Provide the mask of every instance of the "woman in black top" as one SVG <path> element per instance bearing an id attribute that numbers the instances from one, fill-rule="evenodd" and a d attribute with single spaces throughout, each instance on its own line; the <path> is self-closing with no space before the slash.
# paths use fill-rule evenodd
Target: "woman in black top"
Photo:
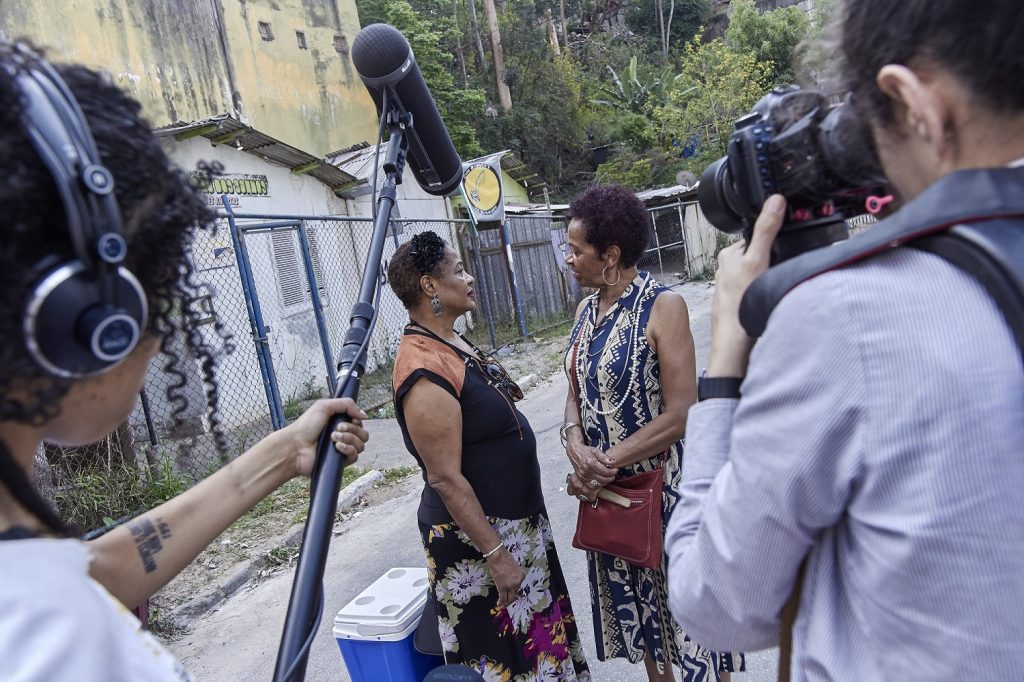
<path id="1" fill-rule="evenodd" d="M 458 254 L 433 232 L 424 232 L 397 249 L 388 270 L 390 285 L 409 312 L 410 320 L 398 350 L 393 377 L 396 412 L 407 447 L 422 468 L 425 482 L 418 515 L 446 660 L 474 667 L 487 679 L 590 680 L 544 506 L 534 435 L 525 417 L 513 405 L 523 394 L 502 367 L 453 330 L 456 319 L 476 307 L 472 278 L 465 270 Z"/>

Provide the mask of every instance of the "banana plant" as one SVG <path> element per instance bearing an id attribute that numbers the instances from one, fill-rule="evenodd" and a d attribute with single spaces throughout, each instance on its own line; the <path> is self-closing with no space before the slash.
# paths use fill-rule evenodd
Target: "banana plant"
<path id="1" fill-rule="evenodd" d="M 627 67 L 619 74 L 609 65 L 605 65 L 611 77 L 612 86 L 600 86 L 599 89 L 607 98 L 591 100 L 595 104 L 649 117 L 654 108 L 663 104 L 667 101 L 669 93 L 679 79 L 679 75 L 672 75 L 672 68 L 667 68 L 642 80 L 639 72 L 637 55 L 633 55 Z"/>

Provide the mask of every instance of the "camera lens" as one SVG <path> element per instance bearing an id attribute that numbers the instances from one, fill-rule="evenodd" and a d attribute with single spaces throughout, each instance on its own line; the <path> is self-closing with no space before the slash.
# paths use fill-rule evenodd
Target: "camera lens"
<path id="1" fill-rule="evenodd" d="M 744 224 L 741 214 L 736 208 L 739 204 L 737 195 L 728 168 L 728 157 L 722 157 L 708 166 L 702 174 L 698 189 L 698 202 L 705 217 L 719 230 L 729 233 L 736 233 L 743 230 Z"/>
<path id="2" fill-rule="evenodd" d="M 819 124 L 820 144 L 827 166 L 837 177 L 853 188 L 880 186 L 886 183 L 886 179 L 876 154 L 875 145 L 870 131 L 862 118 L 858 116 L 849 100 L 832 109 Z"/>

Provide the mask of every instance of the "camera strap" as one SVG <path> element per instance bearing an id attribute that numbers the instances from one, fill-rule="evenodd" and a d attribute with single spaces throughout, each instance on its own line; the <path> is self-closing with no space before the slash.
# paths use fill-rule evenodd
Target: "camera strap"
<path id="1" fill-rule="evenodd" d="M 752 283 L 741 302 L 740 321 L 749 335 L 760 337 L 775 306 L 796 286 L 817 276 L 901 246 L 910 246 L 938 255 L 965 271 L 982 284 L 1001 310 L 1024 358 L 1024 167 L 959 171 L 941 178 L 896 213 L 869 230 L 843 242 L 803 254 L 771 268 Z"/>

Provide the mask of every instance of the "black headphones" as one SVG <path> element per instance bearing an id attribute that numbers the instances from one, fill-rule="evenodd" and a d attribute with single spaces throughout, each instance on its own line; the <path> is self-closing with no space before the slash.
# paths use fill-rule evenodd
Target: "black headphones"
<path id="1" fill-rule="evenodd" d="M 43 370 L 62 378 L 77 378 L 107 371 L 130 354 L 138 343 L 148 317 L 147 299 L 141 284 L 129 270 L 121 265 L 127 253 L 121 218 L 113 191 L 113 175 L 101 163 L 95 143 L 80 107 L 65 83 L 53 68 L 23 43 L 14 45 L 13 81 L 24 97 L 22 121 L 30 141 L 53 178 L 62 202 L 75 258 L 64 262 L 54 255 L 38 263 L 39 277 L 33 286 L 23 309 L 23 333 L 28 352 Z"/>

